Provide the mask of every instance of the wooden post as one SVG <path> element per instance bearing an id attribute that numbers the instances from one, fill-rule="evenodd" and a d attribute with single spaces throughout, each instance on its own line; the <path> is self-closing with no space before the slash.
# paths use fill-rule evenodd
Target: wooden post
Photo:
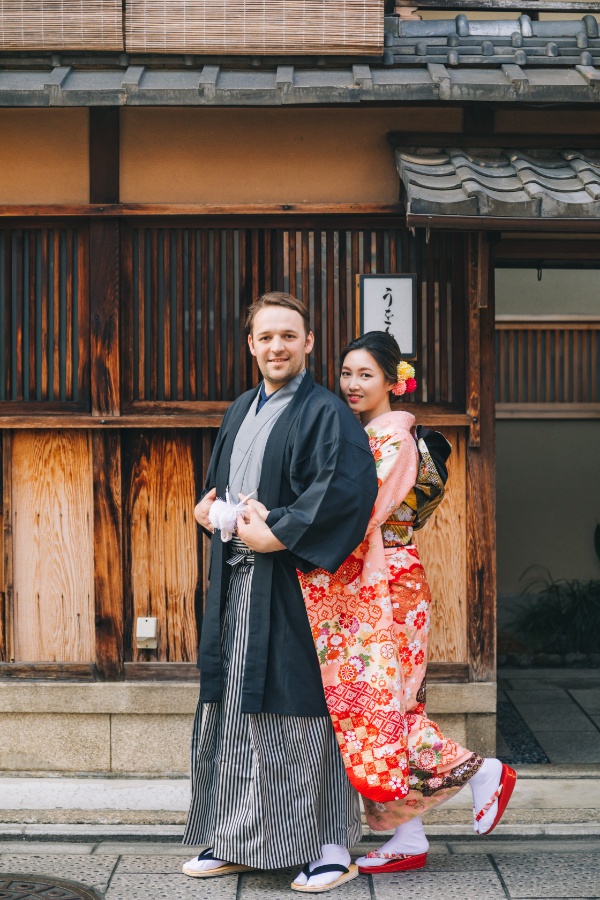
<path id="1" fill-rule="evenodd" d="M 121 481 L 121 443 L 119 430 L 93 430 L 92 449 L 94 484 L 94 576 L 96 623 L 96 663 L 99 678 L 117 680 L 123 678 L 123 560 Z M 120 357 L 119 338 L 120 232 L 118 219 L 91 220 L 90 227 L 90 315 L 91 411 L 93 416 L 116 419 L 120 414 Z M 119 203 L 119 108 L 90 108 L 90 203 Z"/>
<path id="2" fill-rule="evenodd" d="M 467 259 L 468 307 L 467 363 L 468 381 L 467 394 L 468 410 L 478 418 L 475 442 L 472 428 L 467 454 L 467 610 L 470 677 L 471 681 L 495 681 L 496 613 L 495 500 L 495 325 L 493 267 L 487 264 L 489 249 L 485 235 L 470 235 Z M 480 278 L 482 252 L 485 256 L 486 281 Z M 477 283 L 486 296 L 477 295 Z"/>
<path id="3" fill-rule="evenodd" d="M 105 431 L 93 430 L 92 443 L 94 491 L 94 575 L 96 642 L 96 664 L 99 676 L 107 680 L 120 680 L 123 676 L 123 600 L 121 462 L 120 434 L 118 430 Z"/>
<path id="4" fill-rule="evenodd" d="M 12 662 L 14 658 L 13 629 L 13 555 L 12 522 L 12 447 L 11 432 L 3 429 L 1 442 L 2 460 L 2 498 L 3 544 L 2 559 L 3 577 L 0 596 L 0 662 Z"/>

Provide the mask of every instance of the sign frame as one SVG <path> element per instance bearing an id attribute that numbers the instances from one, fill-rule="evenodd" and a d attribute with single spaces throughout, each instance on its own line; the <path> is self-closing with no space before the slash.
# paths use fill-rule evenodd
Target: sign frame
<path id="1" fill-rule="evenodd" d="M 411 297 L 412 301 L 412 345 L 408 350 L 400 346 L 402 358 L 409 359 L 417 359 L 417 294 L 416 290 L 417 278 L 416 273 L 393 273 L 381 274 L 365 274 L 356 276 L 357 301 L 356 306 L 356 336 L 358 337 L 365 333 L 365 284 L 367 280 L 371 282 L 378 280 L 412 281 Z"/>

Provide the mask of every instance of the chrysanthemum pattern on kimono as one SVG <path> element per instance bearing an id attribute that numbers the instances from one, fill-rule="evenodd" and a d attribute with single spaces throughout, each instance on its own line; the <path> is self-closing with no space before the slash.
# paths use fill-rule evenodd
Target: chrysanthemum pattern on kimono
<path id="1" fill-rule="evenodd" d="M 443 483 L 429 491 L 427 466 L 433 464 L 423 447 L 421 467 L 411 429 L 415 417 L 402 411 L 377 418 L 366 429 L 377 468 L 379 492 L 365 540 L 334 575 L 321 570 L 299 576 L 322 673 L 325 695 L 349 778 L 363 796 L 369 824 L 376 829 L 392 827 L 452 794 L 481 766 L 481 759 L 445 736 L 425 712 L 425 680 L 431 597 L 429 586 L 412 537 L 413 526 L 420 527 L 443 495 Z"/>

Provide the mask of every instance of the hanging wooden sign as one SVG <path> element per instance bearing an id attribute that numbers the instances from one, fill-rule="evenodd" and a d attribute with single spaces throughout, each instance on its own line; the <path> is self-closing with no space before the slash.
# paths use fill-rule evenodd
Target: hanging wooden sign
<path id="1" fill-rule="evenodd" d="M 357 306 L 357 330 L 359 335 L 375 330 L 387 331 L 393 335 L 398 342 L 403 358 L 415 358 L 417 354 L 416 335 L 416 274 L 396 274 L 388 275 L 377 274 L 357 276 L 358 301 Z"/>

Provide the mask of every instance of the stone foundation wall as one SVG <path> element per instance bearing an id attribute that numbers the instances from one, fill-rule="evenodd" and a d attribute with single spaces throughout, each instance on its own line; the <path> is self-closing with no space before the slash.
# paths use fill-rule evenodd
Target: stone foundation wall
<path id="1" fill-rule="evenodd" d="M 15 773 L 82 773 L 126 775 L 182 776 L 189 772 L 189 744 L 198 691 L 197 683 L 95 683 L 91 684 L 17 683 L 0 683 L 0 771 Z M 493 682 L 474 684 L 433 684 L 428 689 L 427 712 L 450 737 L 482 755 L 493 755 L 495 750 L 496 686 Z"/>

